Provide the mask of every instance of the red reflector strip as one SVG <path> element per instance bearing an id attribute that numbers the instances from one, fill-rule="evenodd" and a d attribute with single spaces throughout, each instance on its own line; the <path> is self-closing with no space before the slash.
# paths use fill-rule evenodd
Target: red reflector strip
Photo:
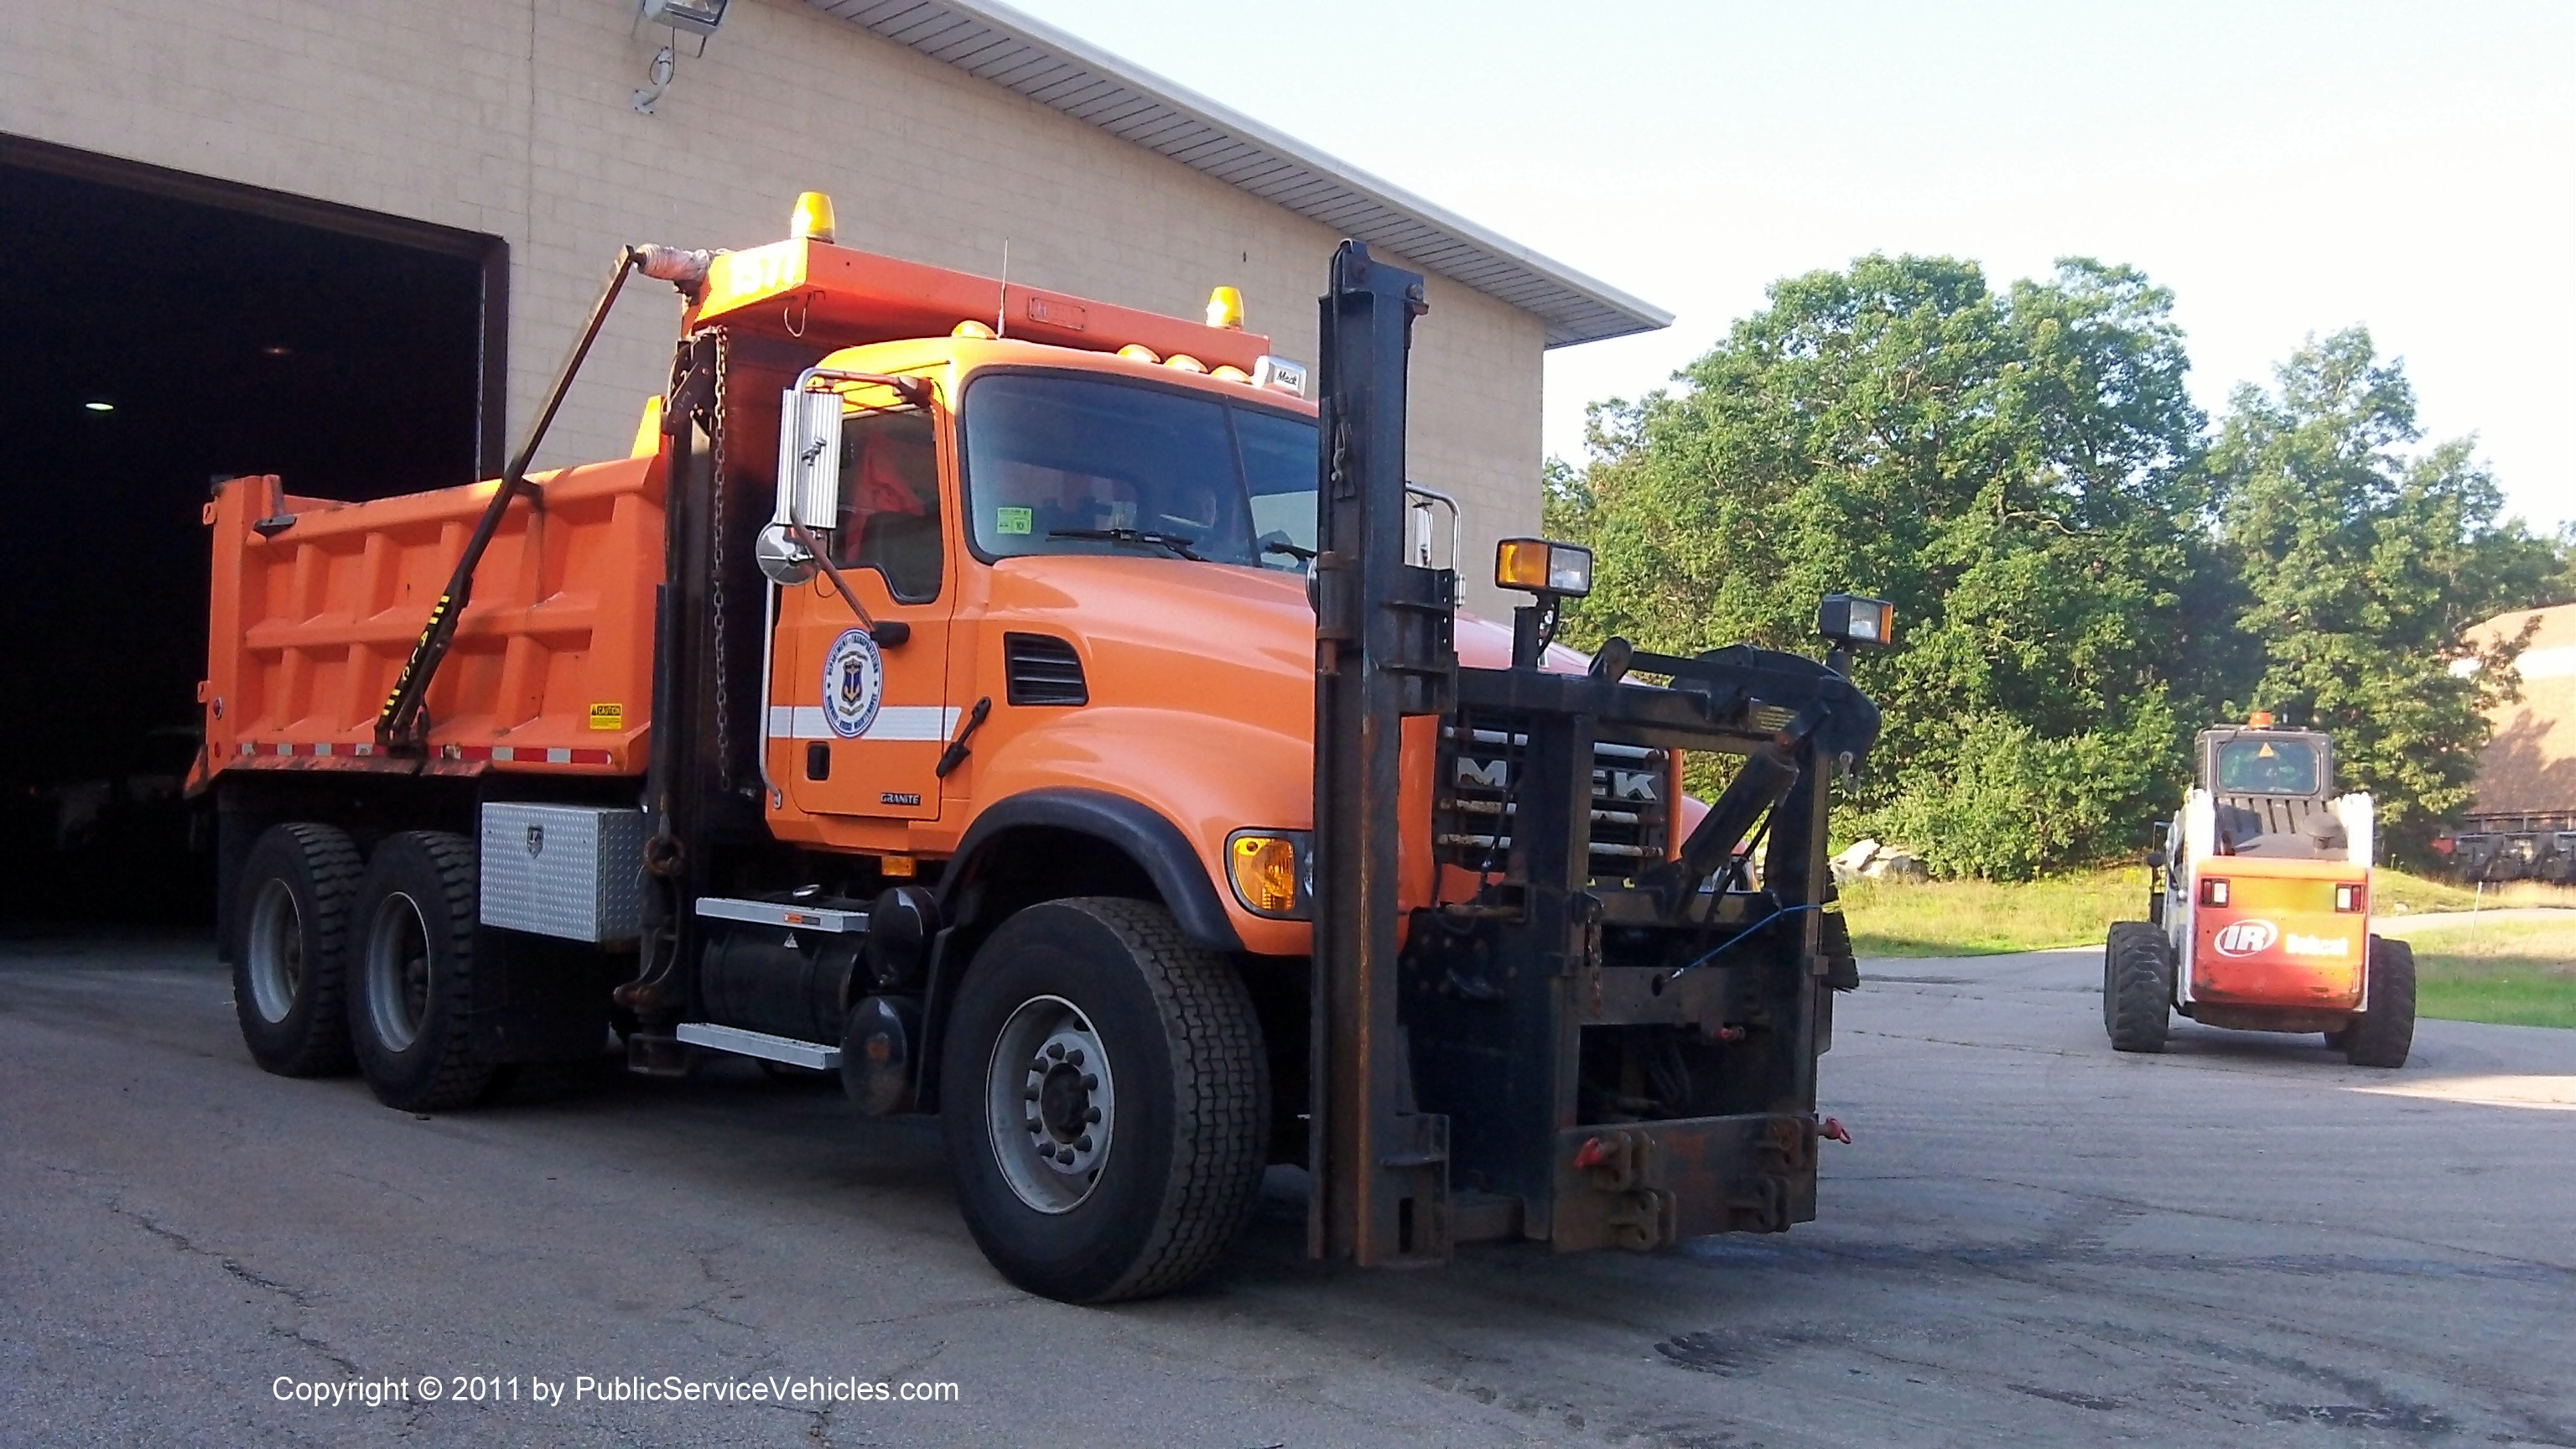
<path id="1" fill-rule="evenodd" d="M 611 751 L 601 748 L 446 745 L 437 750 L 438 757 L 451 761 L 588 766 L 608 766 L 614 763 Z M 364 742 L 323 742 L 313 743 L 240 741 L 236 749 L 241 757 L 371 757 L 379 753 L 376 744 Z"/>

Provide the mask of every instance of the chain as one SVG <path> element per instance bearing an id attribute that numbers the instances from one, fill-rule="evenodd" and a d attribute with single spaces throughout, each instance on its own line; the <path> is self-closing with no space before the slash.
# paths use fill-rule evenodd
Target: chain
<path id="1" fill-rule="evenodd" d="M 728 469 L 726 455 L 730 418 L 726 397 L 729 384 L 729 330 L 718 328 L 715 337 L 716 345 L 712 474 L 711 567 L 710 596 L 716 704 L 715 726 L 720 786 L 729 792 L 735 788 L 733 754 L 730 741 L 729 665 L 727 651 L 728 623 L 725 550 L 729 542 L 727 500 Z"/>

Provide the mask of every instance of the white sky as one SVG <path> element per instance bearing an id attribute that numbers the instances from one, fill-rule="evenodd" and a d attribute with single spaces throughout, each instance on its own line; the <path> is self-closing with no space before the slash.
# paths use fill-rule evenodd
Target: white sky
<path id="1" fill-rule="evenodd" d="M 2075 253 L 2135 265 L 2177 294 L 2201 403 L 2215 412 L 2234 383 L 2260 379 L 2307 334 L 2364 322 L 2385 354 L 2404 358 L 2432 439 L 2475 432 L 2515 511 L 2545 529 L 2576 513 L 2576 3 L 1959 3 L 1955 0 L 1562 4 L 1298 0 L 1294 5 L 1211 5 L 1202 0 L 1008 0 L 1023 10 L 1678 315 L 1671 330 L 1549 354 L 1546 447 L 1579 458 L 1585 402 L 1649 391 L 1757 307 L 1771 281 L 1873 251 L 1943 253 L 1979 260 L 1997 285 Z"/>

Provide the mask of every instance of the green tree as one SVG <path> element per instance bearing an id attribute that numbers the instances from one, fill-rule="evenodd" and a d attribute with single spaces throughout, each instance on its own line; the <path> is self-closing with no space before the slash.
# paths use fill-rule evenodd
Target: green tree
<path id="1" fill-rule="evenodd" d="M 2274 391 L 2240 387 L 2210 462 L 2221 487 L 2224 540 L 2247 600 L 2239 626 L 2261 653 L 2249 704 L 2335 735 L 2343 785 L 2375 796 L 2384 852 L 2399 860 L 2424 861 L 2438 828 L 2470 802 L 2479 754 L 2489 735 L 2484 709 L 2512 689 L 2516 641 L 2483 648 L 2468 631 L 2487 616 L 2541 597 L 2557 561 L 2553 547 L 2515 523 L 2500 523 L 2501 493 L 2465 438 L 2409 453 L 2420 438 L 2413 391 L 2398 360 L 2380 361 L 2367 329 L 2353 328 L 2310 342 L 2277 369 Z"/>
<path id="2" fill-rule="evenodd" d="M 1665 392 L 1592 410 L 1592 466 L 1550 477 L 1548 519 L 1596 547 L 1596 583 L 1569 630 L 1580 641 L 1618 632 L 1650 647 L 1686 652 L 1746 639 L 1782 648 L 1810 647 L 1816 598 L 1836 589 L 1887 596 L 1899 606 L 1899 647 L 1860 661 L 1857 680 L 1885 707 L 1885 738 L 1859 802 L 1945 873 L 2020 876 L 2101 856 L 2134 843 L 2185 765 L 2186 715 L 2197 715 L 2221 675 L 2173 662 L 2207 657 L 2198 634 L 2224 635 L 2224 621 L 2185 597 L 2209 563 L 2200 525 L 2210 503 L 2197 462 L 2203 420 L 2183 388 L 2187 361 L 2168 293 L 2132 270 L 2078 259 L 1998 294 L 1973 264 L 1941 258 L 1868 256 L 1846 270 L 1790 278 Z"/>

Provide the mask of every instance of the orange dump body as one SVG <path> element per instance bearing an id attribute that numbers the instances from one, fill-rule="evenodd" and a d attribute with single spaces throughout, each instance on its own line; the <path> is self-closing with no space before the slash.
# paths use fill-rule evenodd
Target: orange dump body
<path id="1" fill-rule="evenodd" d="M 489 482 L 350 505 L 282 494 L 274 477 L 239 478 L 224 485 L 204 514 L 214 533 L 208 677 L 200 684 L 208 741 L 194 784 L 223 769 L 384 770 L 473 773 L 496 767 L 607 775 L 643 773 L 651 691 L 654 590 L 663 572 L 663 483 L 659 459 L 636 458 L 535 475 L 539 497 L 512 505 L 484 560 L 452 647 L 429 692 L 429 759 L 391 759 L 375 747 L 375 719 L 497 483 Z"/>
<path id="2" fill-rule="evenodd" d="M 2353 1011 L 2363 1004 L 2367 950 L 2369 870 L 2346 862 L 2216 856 L 2201 862 L 2195 884 L 2191 948 L 2190 998 L 2196 1003 Z M 2338 912 L 2334 907 L 2338 884 L 2359 887 L 2358 910 Z M 2227 881 L 2228 905 L 2209 905 L 2204 894 L 2211 880 Z"/>

